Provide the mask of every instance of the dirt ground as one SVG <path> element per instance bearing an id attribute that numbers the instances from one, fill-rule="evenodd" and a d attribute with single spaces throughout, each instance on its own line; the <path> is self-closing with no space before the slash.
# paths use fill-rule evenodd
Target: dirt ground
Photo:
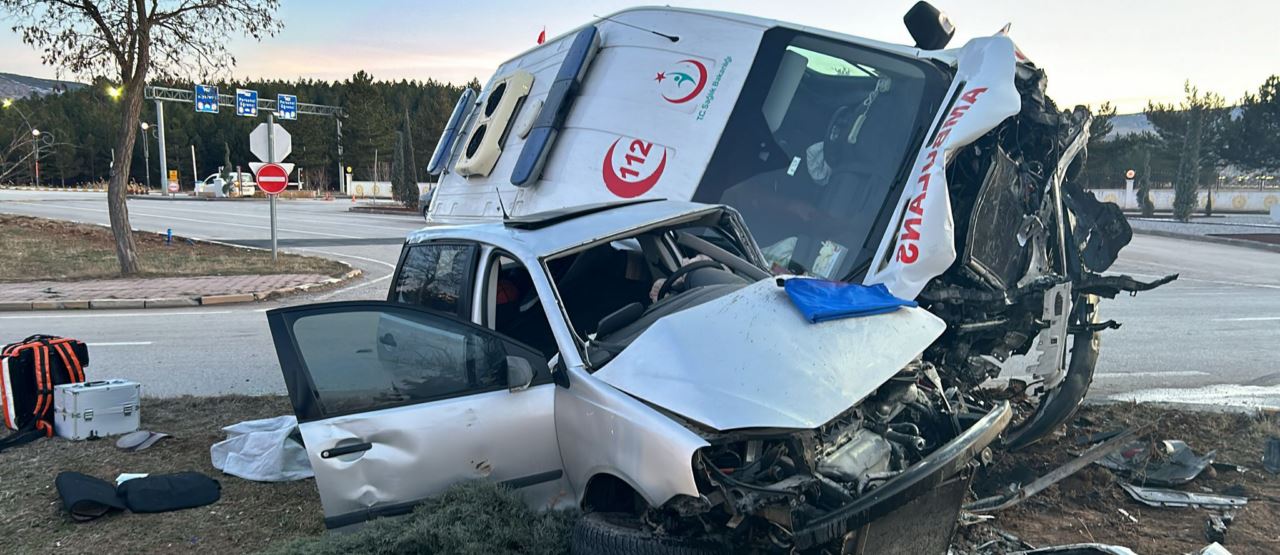
<path id="1" fill-rule="evenodd" d="M 1188 412 L 1128 403 L 1083 408 L 1075 421 L 1056 437 L 1012 456 L 998 454 L 996 463 L 977 477 L 973 489 L 979 495 L 989 495 L 1010 482 L 1025 483 L 1056 468 L 1086 448 L 1078 445 L 1075 439 L 1091 433 L 1150 424 L 1145 437 L 1155 440 L 1182 439 L 1199 454 L 1217 449 L 1216 461 L 1247 467 L 1246 473 L 1209 469 L 1194 481 L 1177 489 L 1248 496 L 1249 501 L 1228 528 L 1224 545 L 1235 555 L 1280 553 L 1280 476 L 1262 471 L 1261 458 L 1267 437 L 1280 436 L 1280 416 Z M 1005 531 L 1036 547 L 1084 542 L 1123 545 L 1142 555 L 1192 554 L 1210 542 L 1205 538 L 1205 522 L 1211 511 L 1191 508 L 1152 508 L 1130 499 L 1111 472 L 1094 465 L 1007 510 L 995 513 L 995 520 L 962 529 L 956 543 L 969 553 L 1000 553 L 975 547 L 1000 539 L 999 545 L 1009 544 L 996 531 Z M 1136 523 L 1120 512 L 1121 508 L 1137 519 Z"/>
<path id="2" fill-rule="evenodd" d="M 48 438 L 0 454 L 0 553 L 146 553 L 180 551 L 226 555 L 256 552 L 295 539 L 324 533 L 315 480 L 275 484 L 255 483 L 222 474 L 210 466 L 209 445 L 224 438 L 219 428 L 239 421 L 290 413 L 288 401 L 281 397 L 232 397 L 143 401 L 143 428 L 175 435 L 140 453 L 119 452 L 111 439 L 80 443 Z M 1227 531 L 1225 546 L 1236 555 L 1280 553 L 1280 477 L 1261 470 L 1260 458 L 1266 437 L 1280 435 L 1280 416 L 1181 412 L 1147 405 L 1086 406 L 1063 434 L 1019 454 L 996 453 L 996 462 L 974 481 L 976 495 L 987 495 L 1014 480 L 1024 483 L 1059 466 L 1084 448 L 1074 442 L 1079 435 L 1150 423 L 1148 438 L 1182 439 L 1199 452 L 1218 449 L 1217 460 L 1248 467 L 1246 474 L 1221 471 L 1201 476 L 1183 489 L 1247 495 L 1250 500 Z M 1067 543 L 1100 542 L 1126 546 L 1143 555 L 1192 553 L 1205 545 L 1204 524 L 1208 510 L 1148 508 L 1128 498 L 1110 472 L 1093 465 L 1082 472 L 1001 513 L 993 521 L 961 528 L 955 545 L 957 554 L 995 554 L 1016 549 L 1016 544 L 998 535 L 1002 531 L 1037 547 Z M 159 473 L 196 470 L 214 477 L 222 483 L 222 498 L 211 506 L 159 514 L 115 513 L 89 523 L 76 523 L 65 515 L 53 485 L 56 474 L 67 469 L 110 480 L 123 471 Z M 1139 521 L 1132 522 L 1118 510 L 1123 509 Z M 999 543 L 977 549 L 996 539 Z"/>
<path id="3" fill-rule="evenodd" d="M 75 280 L 119 277 L 119 267 L 110 230 L 105 227 L 21 216 L 0 215 L 0 251 L 5 253 L 5 264 L 0 265 L 0 281 Z M 166 245 L 163 236 L 154 233 L 134 232 L 141 268 L 140 277 L 161 277 L 207 275 L 282 274 L 286 273 L 342 275 L 348 268 L 336 262 L 321 258 L 282 253 L 273 265 L 269 252 L 207 243 L 191 243 L 176 237 L 170 245 Z"/>
<path id="4" fill-rule="evenodd" d="M 240 421 L 292 413 L 285 397 L 234 397 L 212 398 L 143 399 L 141 428 L 173 435 L 140 452 L 123 452 L 115 448 L 113 439 L 73 442 L 58 438 L 44 439 L 0 453 L 0 553 L 25 554 L 62 553 L 131 553 L 182 552 L 231 554 L 255 552 L 281 540 L 322 533 L 324 529 L 315 480 L 281 483 L 255 483 L 224 474 L 212 467 L 208 447 L 225 438 L 220 428 Z M 147 514 L 117 512 L 87 523 L 76 523 L 64 512 L 53 481 L 60 471 L 77 471 L 112 482 L 122 472 L 169 473 L 190 470 L 198 471 L 221 481 L 221 499 L 212 505 L 167 513 Z"/>

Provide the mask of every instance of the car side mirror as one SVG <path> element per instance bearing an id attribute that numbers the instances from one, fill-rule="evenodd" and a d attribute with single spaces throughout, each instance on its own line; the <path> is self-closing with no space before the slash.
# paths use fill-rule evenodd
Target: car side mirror
<path id="1" fill-rule="evenodd" d="M 955 29 L 948 16 L 927 2 L 921 1 L 915 4 L 904 16 L 903 20 L 917 47 L 926 50 L 938 50 L 944 48 L 954 35 Z"/>
<path id="2" fill-rule="evenodd" d="M 515 392 L 522 391 L 529 388 L 534 378 L 535 374 L 532 366 L 526 358 L 507 355 L 506 359 L 507 367 L 507 383 L 510 392 Z"/>

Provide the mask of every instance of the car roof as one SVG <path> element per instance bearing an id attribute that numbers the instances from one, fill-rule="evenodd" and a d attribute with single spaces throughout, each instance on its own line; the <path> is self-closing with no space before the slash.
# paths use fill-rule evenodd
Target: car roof
<path id="1" fill-rule="evenodd" d="M 438 240 L 464 240 L 480 242 L 506 249 L 516 256 L 530 259 L 547 257 L 580 246 L 592 243 L 633 230 L 661 224 L 672 220 L 689 219 L 728 209 L 721 205 L 711 205 L 684 201 L 653 200 L 645 202 L 626 202 L 580 207 L 568 213 L 557 211 L 553 213 L 535 214 L 509 220 L 488 220 L 480 223 L 435 225 L 426 227 L 409 235 L 406 242 L 412 244 Z"/>

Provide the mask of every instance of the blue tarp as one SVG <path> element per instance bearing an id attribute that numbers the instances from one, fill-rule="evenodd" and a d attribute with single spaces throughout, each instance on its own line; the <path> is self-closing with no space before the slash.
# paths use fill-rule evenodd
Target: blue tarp
<path id="1" fill-rule="evenodd" d="M 784 289 L 794 304 L 801 312 L 807 320 L 813 323 L 843 318 L 858 317 L 891 312 L 902 307 L 917 307 L 916 301 L 901 299 L 893 296 L 884 284 L 866 285 L 802 278 L 792 278 L 784 281 Z"/>

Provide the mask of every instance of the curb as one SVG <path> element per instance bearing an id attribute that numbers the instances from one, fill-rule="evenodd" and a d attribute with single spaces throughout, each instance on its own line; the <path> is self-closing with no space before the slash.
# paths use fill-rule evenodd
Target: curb
<path id="1" fill-rule="evenodd" d="M 1132 228 L 1133 233 L 1177 239 L 1222 244 L 1271 252 L 1280 253 L 1280 245 L 1276 245 L 1254 241 L 1239 239 L 1201 235 L 1184 234 L 1160 230 L 1151 230 Z"/>
<path id="2" fill-rule="evenodd" d="M 297 293 L 318 291 L 350 281 L 362 275 L 362 271 L 344 262 L 336 261 L 352 268 L 341 277 L 326 279 L 322 281 L 303 284 L 291 287 L 245 293 L 209 295 L 186 297 L 173 297 L 129 299 L 52 300 L 0 302 L 0 312 L 22 311 L 77 310 L 176 308 L 255 302 L 277 299 Z"/>
<path id="3" fill-rule="evenodd" d="M 416 217 L 421 217 L 420 212 L 398 209 L 374 207 L 368 207 L 354 206 L 347 209 L 348 212 L 356 213 L 373 214 L 398 215 Z"/>

